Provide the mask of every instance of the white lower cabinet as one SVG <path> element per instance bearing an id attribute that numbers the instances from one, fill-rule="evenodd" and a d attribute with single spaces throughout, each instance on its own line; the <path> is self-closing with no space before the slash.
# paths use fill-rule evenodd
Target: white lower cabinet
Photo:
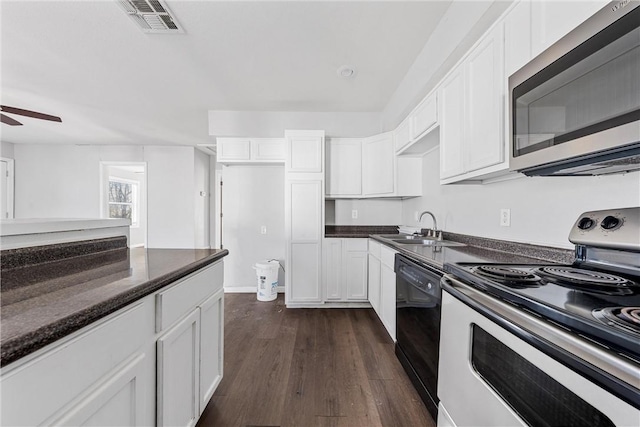
<path id="1" fill-rule="evenodd" d="M 395 255 L 398 252 L 371 239 L 369 241 L 369 267 L 368 272 L 369 284 L 369 300 L 392 339 L 396 342 L 396 276 L 394 271 Z"/>
<path id="2" fill-rule="evenodd" d="M 104 318 L 25 357 L 2 368 L 0 375 L 2 398 L 0 402 L 0 425 L 107 425 L 111 426 L 194 425 L 222 378 L 223 348 L 223 263 L 218 261 Z"/>
<path id="3" fill-rule="evenodd" d="M 196 308 L 184 319 L 167 331 L 157 342 L 157 426 L 188 426 L 195 425 L 200 413 L 199 407 L 200 351 L 200 309 Z"/>
<path id="4" fill-rule="evenodd" d="M 323 240 L 323 277 L 325 300 L 329 302 L 340 301 L 366 301 L 368 296 L 367 287 L 367 239 L 337 238 L 328 238 Z"/>

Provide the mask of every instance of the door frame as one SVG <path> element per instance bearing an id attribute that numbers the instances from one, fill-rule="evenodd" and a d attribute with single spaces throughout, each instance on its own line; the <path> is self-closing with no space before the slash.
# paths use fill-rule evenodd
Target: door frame
<path id="1" fill-rule="evenodd" d="M 7 205 L 7 217 L 2 219 L 12 219 L 15 217 L 15 213 L 14 209 L 15 203 L 14 197 L 15 193 L 14 187 L 15 183 L 15 178 L 14 159 L 0 157 L 0 161 L 7 162 L 7 188 L 2 190 L 5 194 Z"/>

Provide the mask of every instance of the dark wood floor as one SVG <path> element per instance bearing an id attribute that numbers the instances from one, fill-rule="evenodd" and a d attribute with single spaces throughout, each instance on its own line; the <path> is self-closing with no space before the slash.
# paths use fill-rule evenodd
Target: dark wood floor
<path id="1" fill-rule="evenodd" d="M 224 377 L 197 426 L 367 426 L 434 426 L 433 421 L 395 356 L 392 342 L 372 309 L 286 309 L 282 295 L 274 302 L 257 302 L 254 294 L 226 294 L 225 299 L 225 342 Z"/>

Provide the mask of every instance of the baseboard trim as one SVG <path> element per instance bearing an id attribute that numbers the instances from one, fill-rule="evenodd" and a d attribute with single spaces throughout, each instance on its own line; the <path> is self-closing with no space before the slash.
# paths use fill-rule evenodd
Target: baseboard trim
<path id="1" fill-rule="evenodd" d="M 237 287 L 224 287 L 224 292 L 227 293 L 257 293 L 257 286 L 241 286 Z M 278 286 L 277 288 L 277 292 L 280 293 L 284 293 L 285 291 L 285 287 L 283 286 Z"/>
<path id="2" fill-rule="evenodd" d="M 326 303 L 311 303 L 307 304 L 303 303 L 290 303 L 286 304 L 286 308 L 373 308 L 369 302 L 328 302 Z"/>

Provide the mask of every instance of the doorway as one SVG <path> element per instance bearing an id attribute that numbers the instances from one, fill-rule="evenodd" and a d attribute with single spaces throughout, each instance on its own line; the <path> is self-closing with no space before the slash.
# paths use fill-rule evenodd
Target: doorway
<path id="1" fill-rule="evenodd" d="M 0 177 L 1 181 L 0 186 L 0 218 L 5 219 L 14 218 L 14 159 L 0 158 Z"/>
<path id="2" fill-rule="evenodd" d="M 101 218 L 125 218 L 131 220 L 129 243 L 129 247 L 147 247 L 147 187 L 146 170 L 147 166 L 145 162 L 101 162 Z"/>

